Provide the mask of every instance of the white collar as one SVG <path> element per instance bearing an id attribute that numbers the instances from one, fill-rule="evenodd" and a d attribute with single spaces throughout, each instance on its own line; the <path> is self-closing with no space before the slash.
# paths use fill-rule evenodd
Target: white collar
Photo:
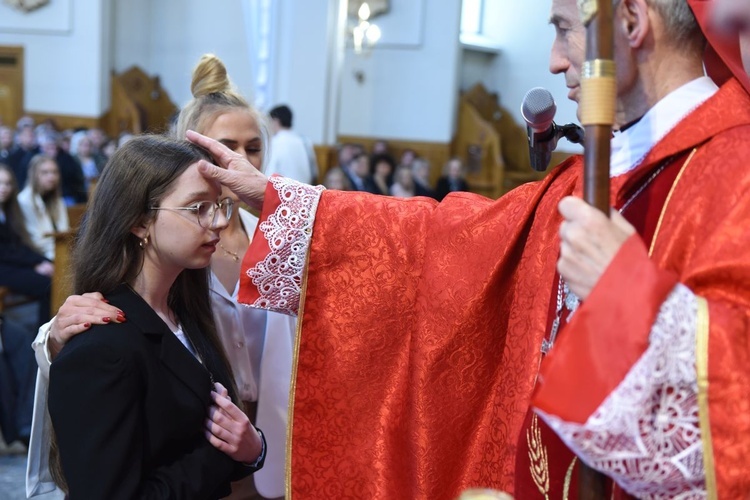
<path id="1" fill-rule="evenodd" d="M 657 103 L 635 124 L 628 128 L 623 132 L 616 132 L 611 142 L 610 177 L 615 177 L 630 172 L 641 162 L 652 148 L 662 139 L 682 120 L 710 97 L 715 94 L 718 88 L 710 78 L 705 76 L 696 79 L 671 92 Z"/>

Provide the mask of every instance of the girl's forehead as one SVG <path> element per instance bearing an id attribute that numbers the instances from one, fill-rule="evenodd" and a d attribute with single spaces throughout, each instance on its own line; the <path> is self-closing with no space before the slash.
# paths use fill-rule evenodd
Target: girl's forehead
<path id="1" fill-rule="evenodd" d="M 218 197 L 221 192 L 221 186 L 217 181 L 206 179 L 198 170 L 198 161 L 190 166 L 178 176 L 174 183 L 170 193 L 179 196 L 187 196 L 203 194 L 211 199 Z"/>

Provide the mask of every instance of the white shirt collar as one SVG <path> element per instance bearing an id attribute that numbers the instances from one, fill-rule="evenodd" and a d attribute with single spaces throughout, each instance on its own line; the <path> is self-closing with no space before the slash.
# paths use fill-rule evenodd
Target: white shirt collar
<path id="1" fill-rule="evenodd" d="M 718 88 L 710 78 L 705 76 L 696 79 L 671 92 L 657 103 L 635 124 L 628 128 L 623 132 L 616 132 L 611 142 L 610 177 L 615 177 L 627 173 L 636 167 L 653 147 L 657 143 L 683 119 L 709 98 L 715 94 Z"/>

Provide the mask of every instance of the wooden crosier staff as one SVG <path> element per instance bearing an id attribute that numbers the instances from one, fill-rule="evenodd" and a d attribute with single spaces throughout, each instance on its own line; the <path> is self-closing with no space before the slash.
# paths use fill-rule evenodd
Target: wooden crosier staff
<path id="1" fill-rule="evenodd" d="M 577 0 L 583 23 L 586 28 L 586 60 L 583 66 L 581 84 L 580 115 L 585 134 L 584 143 L 584 200 L 609 215 L 609 171 L 611 134 L 615 116 L 616 88 L 613 42 L 613 0 Z M 581 462 L 578 477 L 578 500 L 604 499 L 604 475 Z"/>

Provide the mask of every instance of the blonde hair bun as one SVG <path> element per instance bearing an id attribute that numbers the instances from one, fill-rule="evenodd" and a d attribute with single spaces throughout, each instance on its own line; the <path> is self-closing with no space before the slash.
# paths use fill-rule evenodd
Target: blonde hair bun
<path id="1" fill-rule="evenodd" d="M 223 92 L 227 92 L 232 89 L 232 85 L 229 79 L 226 67 L 222 61 L 214 54 L 204 54 L 194 69 L 192 77 L 191 90 L 193 97 L 197 98 L 214 93 Z"/>

